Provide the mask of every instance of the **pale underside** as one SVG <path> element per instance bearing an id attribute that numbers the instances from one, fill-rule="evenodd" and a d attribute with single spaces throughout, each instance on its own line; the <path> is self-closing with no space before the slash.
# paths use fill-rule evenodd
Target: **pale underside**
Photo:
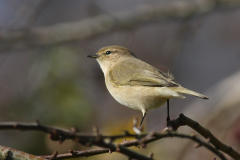
<path id="1" fill-rule="evenodd" d="M 173 98 L 184 98 L 184 96 L 174 90 L 174 88 L 183 88 L 176 82 L 175 82 L 173 78 L 169 76 L 158 70 L 152 66 L 136 58 L 132 58 L 122 63 L 117 64 L 110 70 L 112 71 L 107 72 L 105 76 L 106 82 L 107 87 L 112 96 L 120 103 L 125 106 L 129 107 L 135 110 L 139 110 L 143 112 L 143 114 L 150 109 L 159 107 L 165 103 L 168 99 Z"/>
<path id="2" fill-rule="evenodd" d="M 107 87 L 111 94 L 117 101 L 123 105 L 133 109 L 135 110 L 139 110 L 143 112 L 143 114 L 148 110 L 162 106 L 168 99 L 173 98 L 185 98 L 184 96 L 174 91 L 173 91 L 167 87 L 151 87 L 153 88 L 148 87 L 138 86 L 114 86 L 107 84 Z M 111 88 L 114 87 L 114 89 Z"/>

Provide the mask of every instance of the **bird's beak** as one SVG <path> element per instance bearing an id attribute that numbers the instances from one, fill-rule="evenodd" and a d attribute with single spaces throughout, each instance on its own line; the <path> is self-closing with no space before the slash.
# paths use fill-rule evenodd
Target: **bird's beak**
<path id="1" fill-rule="evenodd" d="M 96 54 L 97 55 L 89 55 L 86 57 L 93 58 L 98 58 L 100 56 Z"/>

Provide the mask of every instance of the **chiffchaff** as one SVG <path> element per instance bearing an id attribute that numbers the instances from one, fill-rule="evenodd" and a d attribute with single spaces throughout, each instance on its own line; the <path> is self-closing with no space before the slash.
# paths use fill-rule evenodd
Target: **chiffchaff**
<path id="1" fill-rule="evenodd" d="M 181 94 L 187 94 L 196 96 L 204 99 L 208 99 L 208 97 L 198 93 L 182 87 L 181 85 L 177 83 L 171 75 L 166 74 L 152 66 L 140 60 L 129 50 L 123 47 L 119 46 L 109 46 L 101 48 L 95 55 L 87 56 L 91 58 L 96 58 L 104 74 L 106 86 L 110 93 L 117 101 L 123 105 L 133 109 L 142 111 L 143 115 L 140 125 L 141 125 L 146 114 L 147 110 L 155 108 L 162 106 L 166 102 L 168 102 L 168 109 L 167 122 L 171 121 L 170 120 L 169 113 L 169 98 L 186 98 Z"/>

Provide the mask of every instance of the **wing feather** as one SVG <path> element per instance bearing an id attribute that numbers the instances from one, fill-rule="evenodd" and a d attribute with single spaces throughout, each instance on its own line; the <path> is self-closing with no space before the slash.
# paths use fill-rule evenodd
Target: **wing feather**
<path id="1" fill-rule="evenodd" d="M 134 86 L 140 86 L 161 87 L 166 87 L 181 86 L 176 82 L 175 82 L 173 78 L 164 73 L 160 71 L 154 67 L 138 59 L 134 58 L 125 62 L 120 63 L 114 66 L 112 70 L 109 73 L 110 79 L 111 77 L 111 82 L 115 83 L 116 85 L 125 86 L 129 86 L 127 85 Z"/>

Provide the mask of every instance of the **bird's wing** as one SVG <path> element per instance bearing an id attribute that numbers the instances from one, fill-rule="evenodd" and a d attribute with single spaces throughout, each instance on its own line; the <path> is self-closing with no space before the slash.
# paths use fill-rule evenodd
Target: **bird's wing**
<path id="1" fill-rule="evenodd" d="M 114 66 L 112 70 L 109 72 L 109 76 L 111 80 L 111 82 L 115 83 L 116 85 L 125 86 L 129 86 L 127 85 L 134 86 L 140 86 L 161 87 L 167 87 L 180 86 L 172 77 L 162 72 L 150 65 L 138 59 L 132 59 L 134 60 L 124 62 Z"/>

